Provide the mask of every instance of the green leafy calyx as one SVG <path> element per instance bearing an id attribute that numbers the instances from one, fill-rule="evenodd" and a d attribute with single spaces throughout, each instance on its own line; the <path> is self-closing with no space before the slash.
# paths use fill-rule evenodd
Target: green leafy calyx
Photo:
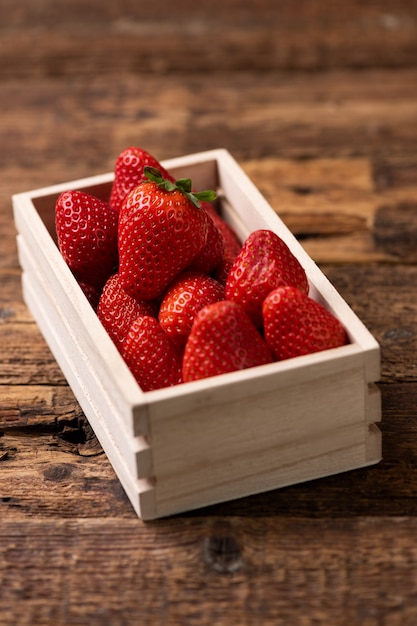
<path id="1" fill-rule="evenodd" d="M 198 208 L 201 208 L 200 201 L 213 202 L 216 198 L 216 193 L 212 190 L 206 190 L 199 192 L 192 191 L 192 181 L 188 178 L 181 178 L 173 182 L 164 178 L 159 169 L 151 166 L 145 166 L 144 173 L 147 179 L 157 184 L 159 188 L 163 189 L 170 192 L 176 190 L 180 191 L 190 201 Z"/>

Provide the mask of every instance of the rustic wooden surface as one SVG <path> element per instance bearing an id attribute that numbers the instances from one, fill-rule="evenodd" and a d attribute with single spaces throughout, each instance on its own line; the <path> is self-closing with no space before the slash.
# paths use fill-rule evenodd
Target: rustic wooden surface
<path id="1" fill-rule="evenodd" d="M 417 622 L 417 82 L 417 4 L 415 0 L 335 1 L 216 0 L 201 4 L 189 1 L 149 3 L 65 0 L 61 2 L 0 0 L 0 228 L 2 234 L 0 256 L 0 624 L 9 626 L 90 625 L 315 625 L 414 626 Z M 22 301 L 10 194 L 111 170 L 117 154 L 129 144 L 140 144 L 161 159 L 216 147 L 229 149 L 382 345 L 383 460 L 380 465 L 146 524 L 138 520 L 58 367 Z"/>

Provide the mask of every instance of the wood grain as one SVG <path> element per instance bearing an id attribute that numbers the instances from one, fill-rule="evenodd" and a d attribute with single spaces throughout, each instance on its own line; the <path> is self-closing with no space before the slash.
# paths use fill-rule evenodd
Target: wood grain
<path id="1" fill-rule="evenodd" d="M 414 236 L 408 222 L 414 213 L 404 217 L 399 241 L 392 243 L 398 220 L 381 222 L 381 214 L 400 212 L 402 206 L 413 206 L 417 192 L 417 159 L 414 152 L 417 139 L 417 75 L 414 68 L 387 73 L 377 69 L 359 72 L 337 71 L 315 75 L 279 74 L 273 76 L 243 72 L 235 75 L 203 76 L 184 77 L 179 84 L 177 77 L 149 76 L 139 83 L 136 77 L 122 74 L 109 90 L 109 78 L 95 76 L 89 81 L 73 79 L 70 97 L 67 83 L 56 79 L 27 79 L 24 95 L 18 80 L 2 82 L 2 119 L 0 164 L 4 173 L 0 196 L 4 210 L 0 215 L 0 228 L 12 243 L 15 231 L 11 215 L 10 196 L 14 193 L 112 170 L 117 153 L 128 145 L 138 142 L 161 159 L 223 146 L 233 154 L 295 234 L 302 239 L 309 254 L 318 262 L 410 261 L 415 253 Z M 0 260 L 0 266 L 18 266 L 14 246 L 7 244 Z"/>
<path id="2" fill-rule="evenodd" d="M 189 0 L 183 0 L 173 5 L 165 1 L 158 3 L 158 8 L 141 3 L 134 4 L 126 0 L 113 5 L 93 0 L 86 10 L 83 2 L 60 1 L 59 9 L 51 0 L 40 3 L 29 0 L 26 11 L 20 11 L 11 0 L 3 0 L 3 10 L 8 19 L 8 27 L 0 32 L 0 52 L 3 62 L 0 66 L 0 77 L 53 76 L 73 76 L 127 72 L 145 74 L 150 72 L 162 74 L 195 72 L 198 58 L 198 71 L 210 73 L 218 71 L 231 72 L 244 70 L 269 71 L 284 69 L 308 71 L 338 67 L 362 68 L 375 66 L 398 67 L 414 65 L 417 51 L 417 20 L 414 0 L 380 0 L 369 5 L 356 0 L 341 5 L 330 0 L 303 0 L 297 4 L 264 0 L 226 3 L 216 0 L 208 5 L 197 5 Z"/>
<path id="3" fill-rule="evenodd" d="M 417 194 L 417 22 L 415 0 L 376 0 L 372 3 L 301 0 L 296 3 L 261 0 L 144 3 L 68 0 L 1 1 L 0 29 L 0 233 L 0 624 L 30 626 L 186 624 L 415 626 L 416 620 L 416 501 L 417 479 L 416 412 L 415 206 Z M 111 170 L 119 150 L 138 142 L 161 159 L 222 146 L 230 150 L 380 342 L 382 347 L 383 462 L 374 467 L 239 500 L 151 524 L 139 523 L 104 454 L 92 444 L 92 457 L 81 454 L 92 432 L 22 300 L 10 194 Z"/>
<path id="4" fill-rule="evenodd" d="M 25 425 L 12 420 L 2 421 L 0 427 L 0 492 L 3 497 L 1 511 L 2 520 L 13 519 L 29 520 L 32 516 L 76 518 L 109 516 L 116 519 L 120 516 L 134 518 L 135 514 L 105 455 L 87 456 L 80 451 L 78 442 L 84 442 L 86 428 L 75 400 L 71 403 L 71 392 L 65 388 L 59 393 L 54 389 L 54 409 L 56 417 L 48 422 L 45 416 L 37 416 L 37 405 L 29 398 L 21 397 L 21 411 L 29 415 Z M 390 383 L 381 385 L 383 410 L 383 461 L 374 467 L 355 471 L 229 502 L 185 514 L 181 518 L 205 517 L 206 515 L 256 517 L 264 515 L 326 518 L 360 516 L 417 516 L 417 504 L 414 495 L 417 485 L 417 454 L 414 443 L 416 435 L 417 392 L 416 383 Z"/>
<path id="5" fill-rule="evenodd" d="M 10 615 L 21 625 L 46 626 L 53 624 L 171 624 L 177 626 L 186 623 L 255 625 L 260 621 L 269 626 L 286 626 L 289 622 L 309 626 L 327 622 L 348 626 L 354 623 L 374 624 L 385 623 L 412 626 L 416 620 L 415 597 L 417 592 L 415 575 L 416 545 L 411 539 L 417 531 L 415 519 L 359 518 L 324 520 L 260 517 L 254 519 L 205 517 L 198 519 L 175 519 L 148 526 L 138 525 L 136 521 L 120 519 L 116 528 L 112 519 L 90 520 L 33 520 L 30 537 L 25 536 L 25 522 L 3 522 L 0 533 L 0 550 L 4 575 L 0 605 L 4 624 Z M 207 612 L 207 597 L 213 602 Z M 300 537 L 307 537 L 308 541 L 300 543 Z"/>

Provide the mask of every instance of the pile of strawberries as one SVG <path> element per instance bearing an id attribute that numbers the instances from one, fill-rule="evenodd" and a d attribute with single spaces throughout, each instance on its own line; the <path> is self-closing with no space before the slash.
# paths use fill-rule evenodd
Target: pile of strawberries
<path id="1" fill-rule="evenodd" d="M 57 201 L 55 213 L 58 244 L 64 258 L 107 331 L 142 389 L 147 391 L 268 363 L 343 345 L 348 341 L 344 327 L 326 308 L 308 296 L 309 284 L 303 268 L 284 242 L 270 229 L 252 232 L 242 246 L 231 228 L 214 209 L 215 192 L 211 191 L 194 192 L 190 178 L 175 180 L 152 155 L 140 148 L 130 147 L 123 151 L 116 161 L 114 181 L 108 203 L 82 191 L 72 190 L 62 193 Z"/>

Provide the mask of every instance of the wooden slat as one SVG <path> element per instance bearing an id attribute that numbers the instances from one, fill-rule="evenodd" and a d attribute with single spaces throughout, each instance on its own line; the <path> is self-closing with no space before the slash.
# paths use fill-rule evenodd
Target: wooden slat
<path id="1" fill-rule="evenodd" d="M 25 385 L 1 385 L 2 403 L 0 417 L 0 430 L 5 431 L 20 429 L 50 429 L 59 431 L 67 425 L 74 425 L 84 417 L 72 392 L 67 385 L 60 386 L 34 385 Z"/>
<path id="2" fill-rule="evenodd" d="M 0 553 L 4 575 L 0 604 L 3 622 L 47 626 L 59 624 L 142 624 L 146 625 L 197 623 L 203 626 L 219 623 L 251 625 L 260 621 L 267 626 L 274 626 L 289 623 L 351 625 L 361 623 L 389 623 L 410 626 L 415 623 L 417 584 L 414 570 L 417 554 L 414 538 L 417 531 L 416 519 L 364 518 L 310 520 L 279 517 L 260 517 L 251 519 L 238 517 L 225 519 L 220 518 L 174 519 L 144 526 L 130 519 L 84 520 L 41 520 L 3 522 L 0 531 Z"/>
<path id="3" fill-rule="evenodd" d="M 338 67 L 362 68 L 375 66 L 394 67 L 415 65 L 417 53 L 417 24 L 414 0 L 379 0 L 371 4 L 352 1 L 341 5 L 330 0 L 303 0 L 295 4 L 270 0 L 255 3 L 248 0 L 224 4 L 221 0 L 201 5 L 185 0 L 173 4 L 164 0 L 156 8 L 150 3 L 132 3 L 127 0 L 112 5 L 95 0 L 86 7 L 83 3 L 66 0 L 58 5 L 50 0 L 42 3 L 29 1 L 24 13 L 10 0 L 1 7 L 8 27 L 0 30 L 0 77 L 48 76 L 90 76 L 95 73 L 139 72 L 144 73 L 199 72 L 254 70 L 258 71 L 327 69 Z"/>
<path id="4" fill-rule="evenodd" d="M 9 198 L 13 193 L 112 170 L 117 153 L 131 143 L 138 143 L 162 158 L 223 146 L 228 148 L 295 234 L 302 238 L 307 251 L 317 262 L 411 261 L 415 252 L 414 238 L 410 238 L 410 220 L 415 212 L 400 209 L 415 204 L 417 189 L 417 105 L 417 73 L 413 70 L 384 73 L 380 69 L 360 73 L 342 72 L 298 76 L 285 73 L 274 78 L 247 73 L 213 78 L 202 75 L 184 77 L 179 88 L 176 77 L 150 76 L 139 86 L 135 77 L 124 75 L 118 78 L 118 88 L 109 92 L 107 79 L 99 76 L 86 83 L 76 82 L 69 101 L 66 83 L 48 78 L 40 81 L 28 79 L 24 98 L 18 82 L 10 81 L 2 84 L 2 117 L 5 130 L 2 135 L 2 148 L 7 160 L 4 165 L 0 198 L 5 210 L 0 213 L 0 226 L 4 239 L 1 267 L 18 267 L 14 241 L 14 229 Z M 65 119 L 61 133 L 56 133 L 56 114 Z M 397 216 L 402 211 L 402 231 L 398 232 Z M 50 103 L 50 115 L 44 115 L 45 102 Z M 189 108 L 185 115 L 184 100 Z M 27 106 L 33 114 L 27 116 Z M 129 124 L 119 122 L 128 118 Z"/>
<path id="5" fill-rule="evenodd" d="M 123 73 L 109 91 L 109 78 L 98 75 L 87 81 L 79 80 L 72 83 L 70 99 L 66 82 L 50 78 L 39 79 L 27 78 L 24 98 L 18 80 L 2 82 L 2 113 L 3 125 L 2 146 L 8 157 L 3 166 L 14 187 L 13 192 L 26 191 L 32 183 L 35 188 L 103 172 L 111 168 L 119 151 L 137 141 L 161 159 L 225 146 L 239 161 L 265 157 L 297 158 L 370 157 L 380 164 L 394 162 L 405 167 L 410 159 L 410 170 L 415 162 L 415 147 L 417 135 L 417 73 L 414 68 L 388 72 L 376 69 L 358 73 L 347 71 L 312 74 L 279 73 L 272 75 L 248 72 L 210 76 L 203 74 L 184 76 L 179 84 L 177 77 L 151 75 L 142 81 L 135 76 Z M 25 179 L 19 179 L 14 165 L 28 169 Z M 57 118 L 65 120 L 57 135 Z M 27 106 L 33 114 L 27 116 Z"/>
<path id="6" fill-rule="evenodd" d="M 383 265 L 354 265 L 328 266 L 322 266 L 325 273 L 378 340 L 382 349 L 382 381 L 405 381 L 414 382 L 416 378 L 417 335 L 415 331 L 417 316 L 417 301 L 415 297 L 415 286 L 417 282 L 417 268 L 413 266 L 396 265 L 387 267 Z"/>

